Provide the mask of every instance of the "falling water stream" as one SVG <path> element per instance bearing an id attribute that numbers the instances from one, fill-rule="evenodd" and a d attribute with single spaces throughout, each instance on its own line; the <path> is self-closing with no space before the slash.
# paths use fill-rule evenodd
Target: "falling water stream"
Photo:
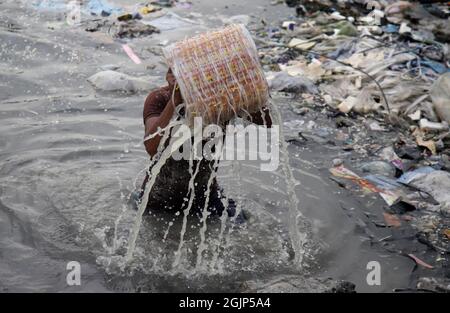
<path id="1" fill-rule="evenodd" d="M 171 132 L 174 128 L 183 122 L 173 118 L 168 126 L 145 138 L 144 141 L 163 134 L 158 150 L 158 154 L 152 158 L 148 167 L 149 181 L 145 186 L 143 198 L 139 203 L 136 217 L 131 232 L 126 257 L 126 262 L 132 261 L 142 222 L 143 214 L 147 207 L 149 196 L 160 171 L 172 154 L 180 148 L 186 140 L 191 140 L 191 133 L 181 132 L 180 128 L 175 131 L 173 137 L 178 139 L 170 141 L 166 148 L 164 148 Z M 300 267 L 304 256 L 307 238 L 307 224 L 298 207 L 299 201 L 295 192 L 295 187 L 298 183 L 295 179 L 290 168 L 284 136 L 281 129 L 277 143 L 281 148 L 281 154 L 280 158 L 282 171 L 285 180 L 287 193 L 290 202 L 289 215 L 289 231 L 291 244 L 295 252 L 295 263 Z M 216 244 L 209 265 L 203 266 L 203 254 L 207 248 L 206 237 L 208 225 L 208 202 L 210 195 L 212 183 L 216 177 L 220 159 L 223 155 L 223 149 L 214 154 L 213 170 L 208 180 L 205 195 L 206 200 L 201 215 L 199 233 L 199 241 L 197 247 L 194 272 L 214 271 L 221 249 L 221 245 L 228 247 L 233 226 L 225 233 L 228 216 L 224 213 L 220 218 L 220 229 L 217 238 L 212 239 Z M 187 196 L 182 207 L 183 216 L 179 239 L 178 247 L 174 254 L 171 272 L 175 272 L 180 264 L 186 231 L 188 224 L 188 217 L 195 199 L 194 182 L 199 170 L 200 161 L 194 168 L 195 148 L 195 142 L 190 152 L 189 171 L 190 177 Z M 242 184 L 239 160 L 234 159 L 232 168 L 237 182 L 238 190 L 242 190 Z M 281 115 L 276 105 L 270 105 L 270 118 L 276 117 L 274 125 L 282 125 Z M 236 214 L 231 218 L 233 222 L 242 210 L 242 197 L 240 191 L 237 196 Z M 170 221 L 162 239 L 165 241 L 173 223 Z M 194 128 L 195 133 L 193 137 L 197 138 L 202 129 Z M 117 231 L 117 225 L 122 216 L 119 216 L 115 223 Z M 222 199 L 226 206 L 226 198 Z M 222 243 L 224 235 L 226 240 Z"/>
<path id="2" fill-rule="evenodd" d="M 149 174 L 149 182 L 145 187 L 142 201 L 139 204 L 139 208 L 137 214 L 137 218 L 134 226 L 132 230 L 132 233 L 128 251 L 127 254 L 127 261 L 131 260 L 135 247 L 136 242 L 139 232 L 140 227 L 142 220 L 142 216 L 147 207 L 148 199 L 157 177 L 161 169 L 174 152 L 182 145 L 184 141 L 191 139 L 190 134 L 189 137 L 180 137 L 183 139 L 178 140 L 173 143 L 171 142 L 168 147 L 163 150 L 158 159 L 154 164 L 150 164 L 151 170 L 148 174 Z M 160 143 L 160 147 L 164 147 L 169 135 L 169 131 L 166 131 Z M 169 128 L 178 123 L 171 123 L 168 128 Z M 180 132 L 176 132 L 173 136 L 178 137 L 179 133 Z M 155 136 L 161 133 L 160 132 L 156 132 Z M 186 132 L 181 134 L 186 135 Z M 158 154 L 155 156 L 158 157 Z"/>

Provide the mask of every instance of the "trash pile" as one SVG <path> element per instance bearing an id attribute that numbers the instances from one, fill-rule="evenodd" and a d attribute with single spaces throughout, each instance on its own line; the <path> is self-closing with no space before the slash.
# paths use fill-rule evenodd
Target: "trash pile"
<path id="1" fill-rule="evenodd" d="M 119 6 L 111 4 L 108 0 L 89 0 L 87 1 L 75 0 L 69 3 L 65 0 L 35 0 L 32 5 L 37 9 L 46 11 L 59 11 L 64 12 L 65 18 L 71 25 L 82 26 L 88 32 L 96 32 L 100 31 L 109 34 L 113 39 L 132 38 L 147 36 L 162 31 L 195 24 L 195 22 L 181 17 L 176 14 L 167 11 L 166 9 L 172 7 L 176 7 L 188 9 L 192 6 L 191 2 L 184 0 L 153 0 L 133 5 L 127 5 Z"/>
<path id="2" fill-rule="evenodd" d="M 292 93 L 302 103 L 332 118 L 339 129 L 353 129 L 354 137 L 344 134 L 343 151 L 356 151 L 363 156 L 360 164 L 348 164 L 355 167 L 355 171 L 348 169 L 342 160 L 334 159 L 330 177 L 342 187 L 379 195 L 386 205 L 382 211 L 384 221 L 373 221 L 376 226 L 398 229 L 412 228 L 417 241 L 425 245 L 429 251 L 420 258 L 412 253 L 400 252 L 415 262 L 420 268 L 439 271 L 440 275 L 449 276 L 450 230 L 450 68 L 450 39 L 449 6 L 445 3 L 421 3 L 413 1 L 373 1 L 285 0 L 286 4 L 295 8 L 296 16 L 288 21 L 280 21 L 276 26 L 264 25 L 257 30 L 260 55 L 271 90 Z M 375 134 L 369 139 L 363 136 L 368 133 Z M 429 285 L 436 280 L 424 278 Z M 441 281 L 439 286 L 431 288 L 442 290 Z"/>
<path id="3" fill-rule="evenodd" d="M 116 6 L 107 0 L 90 0 L 84 1 L 76 0 L 69 3 L 65 0 L 34 0 L 32 6 L 40 11 L 50 11 L 64 14 L 65 23 L 72 27 L 78 28 L 82 32 L 92 33 L 92 38 L 97 42 L 103 42 L 109 44 L 119 44 L 131 61 L 138 65 L 143 63 L 140 56 L 144 52 L 135 53 L 136 45 L 131 43 L 134 38 L 143 38 L 162 31 L 191 27 L 199 24 L 197 22 L 180 16 L 170 11 L 169 8 L 178 7 L 190 10 L 192 3 L 186 0 L 152 0 L 136 4 Z M 116 71 L 118 66 L 111 65 L 110 67 L 106 66 L 103 70 L 91 76 L 86 80 L 98 91 L 123 93 L 127 94 L 141 92 L 147 92 L 162 81 L 157 77 L 145 76 L 135 77 Z M 53 30 L 56 24 L 49 23 L 49 28 Z M 159 45 L 166 45 L 168 41 Z M 151 68 L 152 64 L 147 66 Z"/>

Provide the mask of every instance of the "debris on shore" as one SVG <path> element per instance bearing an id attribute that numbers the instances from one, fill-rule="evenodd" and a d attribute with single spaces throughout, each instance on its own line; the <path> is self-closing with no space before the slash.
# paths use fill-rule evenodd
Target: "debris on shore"
<path id="1" fill-rule="evenodd" d="M 450 242 L 450 201 L 448 193 L 450 189 L 450 68 L 450 39 L 449 6 L 444 3 L 422 3 L 414 1 L 363 1 L 285 0 L 288 6 L 295 8 L 295 16 L 274 25 L 255 26 L 260 45 L 260 55 L 264 68 L 270 74 L 272 90 L 291 93 L 300 103 L 293 111 L 298 114 L 305 109 L 323 114 L 336 123 L 339 133 L 342 151 L 351 151 L 359 154 L 359 161 L 331 161 L 330 178 L 340 186 L 356 194 L 377 194 L 386 204 L 380 210 L 381 220 L 372 220 L 376 226 L 391 229 L 392 234 L 383 244 L 387 250 L 409 257 L 420 269 L 417 275 L 434 275 L 445 280 L 437 284 L 436 278 L 420 278 L 416 287 L 436 291 L 448 290 L 448 286 Z M 414 244 L 402 245 L 400 232 L 414 233 Z M 304 140 L 303 130 L 292 124 L 291 130 L 299 132 L 299 141 Z M 417 245 L 422 247 L 420 256 L 411 253 Z"/>

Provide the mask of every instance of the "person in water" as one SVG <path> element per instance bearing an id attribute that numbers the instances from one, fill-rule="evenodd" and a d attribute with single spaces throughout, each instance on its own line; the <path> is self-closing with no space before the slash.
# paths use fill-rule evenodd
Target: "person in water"
<path id="1" fill-rule="evenodd" d="M 189 196 L 189 182 L 191 178 L 189 160 L 169 158 L 161 169 L 150 192 L 146 211 L 164 209 L 178 211 L 186 208 Z M 176 107 L 183 103 L 183 99 L 170 67 L 165 77 L 168 85 L 152 91 L 146 98 L 143 111 L 143 120 L 145 128 L 145 137 L 157 133 L 158 129 L 164 129 L 170 122 L 176 111 Z M 194 183 L 194 197 L 191 212 L 201 214 L 205 204 L 209 178 L 218 167 L 214 167 L 214 161 L 203 158 L 199 160 L 193 160 L 193 169 L 199 168 Z M 229 198 L 226 202 L 225 197 L 215 178 L 210 187 L 208 204 L 207 209 L 211 214 L 221 216 L 225 208 L 229 216 L 235 216 L 235 202 Z M 249 119 L 254 123 L 271 127 L 272 123 L 268 109 L 264 108 L 259 112 L 255 113 Z M 158 150 L 163 135 L 161 134 L 145 141 L 145 148 L 150 157 L 154 157 Z M 142 201 L 145 187 L 149 179 L 148 172 L 138 196 L 138 201 Z M 184 110 L 180 110 L 180 114 L 184 114 Z"/>

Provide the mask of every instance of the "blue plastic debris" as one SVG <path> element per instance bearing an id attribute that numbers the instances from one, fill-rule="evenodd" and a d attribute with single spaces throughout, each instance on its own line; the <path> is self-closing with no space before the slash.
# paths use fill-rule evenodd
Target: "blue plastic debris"
<path id="1" fill-rule="evenodd" d="M 399 188 L 403 185 L 400 184 L 394 179 L 379 175 L 368 175 L 363 177 L 374 184 L 379 188 L 385 190 L 394 190 Z"/>
<path id="2" fill-rule="evenodd" d="M 45 10 L 50 10 L 61 11 L 66 9 L 67 7 L 67 1 L 65 0 L 34 0 L 31 5 L 38 9 Z"/>
<path id="3" fill-rule="evenodd" d="M 119 14 L 122 12 L 122 8 L 116 7 L 102 0 L 90 0 L 87 4 L 86 6 L 86 10 L 90 12 L 92 14 L 105 16 L 106 15 L 110 15 L 114 13 Z"/>
<path id="4" fill-rule="evenodd" d="M 108 16 L 114 13 L 119 14 L 122 12 L 122 8 L 114 6 L 103 0 L 91 0 L 81 5 L 81 9 L 84 13 L 104 16 Z M 43 10 L 62 11 L 69 10 L 70 6 L 69 5 L 70 2 L 67 0 L 35 0 L 31 3 L 35 8 Z"/>
<path id="5" fill-rule="evenodd" d="M 385 33 L 398 33 L 400 27 L 397 25 L 391 24 L 387 24 L 387 25 L 382 27 L 382 28 Z"/>
<path id="6" fill-rule="evenodd" d="M 433 61 L 429 59 L 423 59 L 425 60 L 421 60 L 420 64 L 423 66 L 430 68 L 435 72 L 439 74 L 442 74 L 450 70 L 448 67 L 443 64 L 439 62 Z"/>
<path id="7" fill-rule="evenodd" d="M 422 175 L 430 173 L 434 171 L 435 171 L 435 169 L 429 166 L 425 166 L 427 167 L 422 167 L 412 171 L 409 171 L 405 173 L 399 178 L 398 177 L 397 182 L 404 184 L 408 184 L 420 175 Z"/>

